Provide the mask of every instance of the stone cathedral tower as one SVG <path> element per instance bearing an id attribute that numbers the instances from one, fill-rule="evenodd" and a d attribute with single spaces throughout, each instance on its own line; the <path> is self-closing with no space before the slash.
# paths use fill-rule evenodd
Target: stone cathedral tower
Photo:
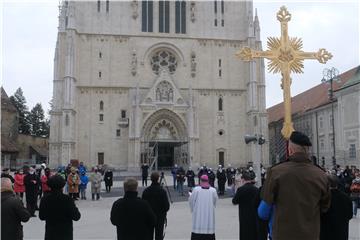
<path id="1" fill-rule="evenodd" d="M 264 64 L 262 60 L 243 62 L 235 58 L 235 52 L 243 46 L 261 49 L 259 21 L 257 15 L 253 15 L 253 1 L 113 1 L 62 1 L 60 11 L 57 44 L 55 49 L 54 72 L 53 108 L 51 112 L 50 165 L 54 167 L 67 164 L 74 158 L 90 166 L 104 163 L 118 169 L 134 171 L 143 161 L 161 167 L 169 167 L 176 163 L 180 165 L 196 167 L 203 163 L 215 168 L 219 164 L 236 166 L 245 165 L 256 158 L 268 164 L 268 145 L 244 144 L 244 134 L 262 134 L 267 138 L 267 118 L 265 104 Z"/>

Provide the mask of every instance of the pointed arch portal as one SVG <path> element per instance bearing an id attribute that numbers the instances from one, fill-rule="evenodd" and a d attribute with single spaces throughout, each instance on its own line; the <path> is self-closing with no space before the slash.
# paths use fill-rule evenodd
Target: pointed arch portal
<path id="1" fill-rule="evenodd" d="M 141 134 L 141 162 L 144 163 L 153 164 L 155 168 L 168 168 L 176 164 L 183 166 L 188 164 L 188 138 L 186 125 L 182 119 L 174 112 L 167 109 L 162 109 L 153 113 L 145 120 Z"/>

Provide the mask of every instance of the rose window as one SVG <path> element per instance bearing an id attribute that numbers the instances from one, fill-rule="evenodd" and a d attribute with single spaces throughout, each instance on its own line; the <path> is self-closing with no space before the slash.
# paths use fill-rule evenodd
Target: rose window
<path id="1" fill-rule="evenodd" d="M 168 70 L 170 74 L 172 74 L 176 71 L 177 63 L 176 57 L 170 52 L 166 50 L 162 50 L 155 52 L 155 53 L 151 58 L 151 66 L 154 73 L 158 75 L 162 69 Z"/>

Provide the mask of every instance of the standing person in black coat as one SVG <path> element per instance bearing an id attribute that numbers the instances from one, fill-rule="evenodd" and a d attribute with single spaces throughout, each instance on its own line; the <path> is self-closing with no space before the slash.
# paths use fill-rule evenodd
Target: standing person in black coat
<path id="1" fill-rule="evenodd" d="M 240 240 L 257 240 L 257 227 L 258 223 L 257 218 L 257 208 L 256 199 L 258 195 L 258 189 L 254 185 L 252 177 L 248 172 L 244 172 L 241 178 L 244 184 L 244 185 L 238 188 L 236 193 L 232 200 L 232 203 L 239 205 L 239 210 L 240 232 Z"/>
<path id="2" fill-rule="evenodd" d="M 104 180 L 106 188 L 106 192 L 110 192 L 111 190 L 111 188 L 113 184 L 113 172 L 109 169 L 107 169 L 106 173 L 105 171 Z"/>
<path id="3" fill-rule="evenodd" d="M 330 183 L 331 195 L 331 204 L 329 210 L 325 213 L 321 215 L 320 240 L 348 240 L 349 222 L 351 220 L 353 212 L 351 199 L 344 193 L 338 189 L 338 178 L 332 175 L 328 177 Z"/>
<path id="4" fill-rule="evenodd" d="M 21 222 L 26 222 L 30 219 L 30 214 L 24 206 L 20 198 L 17 197 L 13 192 L 11 179 L 7 178 L 1 178 L 1 220 L 2 218 L 1 225 L 1 239 L 12 240 L 23 240 L 23 230 Z"/>
<path id="5" fill-rule="evenodd" d="M 30 213 L 32 217 L 36 217 L 35 212 L 35 211 L 37 204 L 37 199 L 40 181 L 40 180 L 35 172 L 35 168 L 30 167 L 28 174 L 24 177 L 25 190 L 26 194 L 26 202 L 27 208 Z"/>
<path id="6" fill-rule="evenodd" d="M 146 163 L 141 166 L 142 174 L 142 186 L 147 186 L 148 171 L 149 167 Z"/>
<path id="7" fill-rule="evenodd" d="M 195 187 L 195 175 L 194 171 L 193 171 L 190 166 L 186 173 L 186 176 L 189 190 Z"/>
<path id="8" fill-rule="evenodd" d="M 155 227 L 155 240 L 163 240 L 164 236 L 164 225 L 166 221 L 166 216 L 168 209 L 169 211 L 170 206 L 166 191 L 161 187 L 158 181 L 160 176 L 158 172 L 153 172 L 150 177 L 152 182 L 151 186 L 145 189 L 142 195 L 142 199 L 147 201 L 150 205 L 157 218 L 157 221 Z"/>
<path id="9" fill-rule="evenodd" d="M 212 169 L 213 168 L 209 168 L 207 172 L 208 178 L 209 178 L 209 182 L 210 186 L 215 188 L 215 182 L 216 176 Z"/>
<path id="10" fill-rule="evenodd" d="M 110 219 L 112 224 L 116 226 L 117 230 L 117 240 L 152 240 L 154 236 L 152 236 L 156 222 L 156 216 L 148 203 L 148 202 L 137 197 L 138 192 L 137 191 L 138 183 L 136 179 L 132 178 L 127 178 L 124 183 L 124 189 L 125 193 L 124 197 L 114 202 L 111 210 L 111 214 Z"/>
<path id="11" fill-rule="evenodd" d="M 73 200 L 70 196 L 63 194 L 63 188 L 65 185 L 65 180 L 59 175 L 55 175 L 50 177 L 48 181 L 48 185 L 51 189 L 51 192 L 47 195 L 43 197 L 40 203 L 39 218 L 46 221 L 45 230 L 45 240 L 73 240 L 73 221 L 77 221 L 80 219 L 81 215 Z"/>
<path id="12" fill-rule="evenodd" d="M 217 171 L 216 176 L 218 181 L 218 185 L 219 195 L 224 195 L 225 190 L 226 176 L 225 170 L 223 169 L 221 165 L 219 165 L 219 167 Z"/>

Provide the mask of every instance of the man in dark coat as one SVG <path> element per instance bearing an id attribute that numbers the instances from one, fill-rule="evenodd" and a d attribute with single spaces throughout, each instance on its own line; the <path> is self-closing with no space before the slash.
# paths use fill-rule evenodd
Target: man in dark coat
<path id="1" fill-rule="evenodd" d="M 209 178 L 209 182 L 210 186 L 215 188 L 215 182 L 216 176 L 212 169 L 213 168 L 209 168 L 207 172 L 208 178 Z"/>
<path id="2" fill-rule="evenodd" d="M 330 206 L 331 194 L 328 180 L 325 173 L 322 169 L 311 162 L 309 155 L 309 147 L 312 145 L 308 137 L 300 132 L 295 131 L 290 135 L 289 146 L 289 160 L 278 164 L 269 169 L 263 189 L 262 199 L 269 205 L 275 205 L 272 233 L 273 238 L 277 240 L 318 240 L 320 236 L 320 213 L 327 211 Z"/>
<path id="3" fill-rule="evenodd" d="M 117 240 L 152 240 L 154 236 L 152 236 L 156 222 L 156 216 L 150 206 L 148 202 L 137 197 L 138 192 L 137 191 L 138 184 L 136 179 L 132 178 L 127 178 L 124 183 L 124 189 L 125 193 L 124 197 L 114 202 L 111 210 L 111 214 L 110 219 L 112 224 L 116 226 L 117 230 Z"/>
<path id="4" fill-rule="evenodd" d="M 348 240 L 349 222 L 351 219 L 353 214 L 352 207 L 352 202 L 350 198 L 344 193 L 338 189 L 338 181 L 337 177 L 332 175 L 328 177 L 330 183 L 331 191 L 331 204 L 329 210 L 321 216 L 321 223 L 320 240 Z"/>
<path id="5" fill-rule="evenodd" d="M 179 194 L 183 196 L 184 194 L 183 185 L 184 187 L 185 177 L 185 171 L 182 166 L 180 166 L 177 171 L 176 175 L 177 179 L 177 190 L 179 193 Z"/>
<path id="6" fill-rule="evenodd" d="M 70 196 L 63 194 L 63 188 L 65 185 L 65 180 L 59 175 L 55 175 L 50 177 L 48 181 L 48 185 L 51 189 L 51 192 L 47 195 L 43 197 L 40 203 L 39 218 L 46 221 L 45 230 L 45 240 L 73 240 L 73 221 L 77 221 L 80 219 L 81 215 L 73 200 Z"/>
<path id="7" fill-rule="evenodd" d="M 225 170 L 223 169 L 221 165 L 219 165 L 219 167 L 217 171 L 216 176 L 218 181 L 218 185 L 219 195 L 224 195 L 225 190 L 226 176 Z"/>
<path id="8" fill-rule="evenodd" d="M 230 186 L 233 184 L 233 180 L 236 173 L 236 170 L 230 165 L 232 164 L 229 164 L 227 169 L 226 169 L 227 185 Z"/>
<path id="9" fill-rule="evenodd" d="M 155 240 L 163 240 L 164 234 L 163 236 L 164 230 L 164 225 L 166 221 L 166 216 L 168 209 L 169 211 L 170 206 L 166 192 L 160 185 L 159 182 L 159 178 L 160 176 L 158 172 L 153 172 L 150 177 L 152 182 L 151 186 L 145 189 L 142 195 L 142 199 L 147 201 L 150 205 L 157 218 L 157 221 L 155 227 Z"/>
<path id="10" fill-rule="evenodd" d="M 258 189 L 254 185 L 252 180 L 252 176 L 248 172 L 244 172 L 242 176 L 242 180 L 244 185 L 238 188 L 235 195 L 232 200 L 232 203 L 239 205 L 239 210 L 240 232 L 240 240 L 257 240 L 257 228 L 258 224 L 257 213 L 257 202 Z"/>
<path id="11" fill-rule="evenodd" d="M 193 170 L 191 168 L 190 166 L 186 173 L 187 182 L 188 184 L 188 188 L 192 189 L 193 188 L 195 187 L 195 174 Z"/>
<path id="12" fill-rule="evenodd" d="M 106 173 L 105 171 L 104 180 L 106 188 L 106 191 L 109 192 L 111 191 L 111 188 L 113 184 L 113 171 L 112 173 L 111 169 L 107 169 Z"/>
<path id="13" fill-rule="evenodd" d="M 26 222 L 30 219 L 30 214 L 27 210 L 23 205 L 22 201 L 15 195 L 12 189 L 12 184 L 10 178 L 1 178 L 1 239 L 12 240 L 23 240 L 23 230 L 21 222 Z"/>
<path id="14" fill-rule="evenodd" d="M 28 174 L 24 177 L 24 181 L 26 196 L 26 202 L 27 208 L 30 213 L 32 217 L 36 217 L 35 212 L 35 211 L 37 204 L 37 199 L 40 181 L 40 180 L 35 172 L 35 168 L 30 167 Z"/>
<path id="15" fill-rule="evenodd" d="M 146 163 L 141 166 L 142 174 L 142 186 L 147 186 L 148 171 L 149 167 Z"/>

